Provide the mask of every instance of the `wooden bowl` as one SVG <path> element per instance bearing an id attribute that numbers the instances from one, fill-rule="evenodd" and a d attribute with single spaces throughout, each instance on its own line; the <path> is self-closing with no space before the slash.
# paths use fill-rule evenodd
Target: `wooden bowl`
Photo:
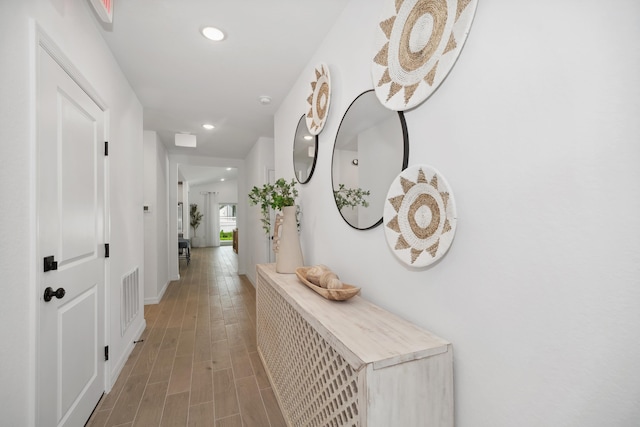
<path id="1" fill-rule="evenodd" d="M 296 269 L 296 274 L 299 280 L 308 287 L 325 298 L 330 300 L 339 301 L 344 301 L 360 293 L 360 288 L 344 283 L 342 288 L 336 289 L 327 289 L 316 285 L 306 279 L 307 271 L 312 267 L 300 267 Z"/>

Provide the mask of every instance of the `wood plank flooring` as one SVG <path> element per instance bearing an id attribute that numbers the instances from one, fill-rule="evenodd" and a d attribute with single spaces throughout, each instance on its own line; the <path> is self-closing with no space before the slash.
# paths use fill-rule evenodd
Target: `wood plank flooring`
<path id="1" fill-rule="evenodd" d="M 209 426 L 214 427 L 282 427 L 286 425 L 257 352 L 255 322 L 255 290 L 246 277 L 237 275 L 237 256 L 229 245 L 216 248 L 193 248 L 190 265 L 186 266 L 186 260 L 180 260 L 180 280 L 170 283 L 161 302 L 156 305 L 145 306 L 146 329 L 124 367 L 110 393 L 104 395 L 86 426 L 93 427 Z"/>

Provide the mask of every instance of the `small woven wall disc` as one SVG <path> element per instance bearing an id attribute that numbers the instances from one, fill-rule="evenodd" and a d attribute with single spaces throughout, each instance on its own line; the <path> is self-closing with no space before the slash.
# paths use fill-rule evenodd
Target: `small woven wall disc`
<path id="1" fill-rule="evenodd" d="M 313 79 L 311 83 L 311 95 L 306 99 L 309 105 L 309 109 L 306 115 L 306 122 L 309 132 L 313 135 L 318 135 L 324 127 L 330 104 L 331 92 L 329 68 L 326 64 L 320 63 L 314 70 Z"/>
<path id="2" fill-rule="evenodd" d="M 383 12 L 376 34 L 375 42 L 376 52 L 372 62 L 372 77 L 377 97 L 383 105 L 393 110 L 401 111 L 414 107 L 428 98 L 438 87 L 452 68 L 461 50 L 470 29 L 477 5 L 477 0 L 386 0 Z"/>
<path id="3" fill-rule="evenodd" d="M 387 243 L 395 255 L 405 264 L 415 267 L 424 267 L 436 261 L 446 253 L 452 242 L 456 228 L 457 216 L 455 202 L 451 189 L 443 176 L 433 167 L 426 165 L 418 165 L 407 168 L 397 176 L 391 185 L 385 202 L 383 220 Z"/>

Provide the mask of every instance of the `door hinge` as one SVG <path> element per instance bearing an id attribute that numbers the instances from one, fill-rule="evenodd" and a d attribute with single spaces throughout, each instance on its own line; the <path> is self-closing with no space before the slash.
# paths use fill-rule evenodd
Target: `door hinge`
<path id="1" fill-rule="evenodd" d="M 105 243 L 105 258 L 109 258 L 110 256 L 109 243 Z"/>
<path id="2" fill-rule="evenodd" d="M 105 141 L 104 144 L 104 155 L 107 156 L 108 156 L 108 141 Z"/>
<path id="3" fill-rule="evenodd" d="M 104 355 L 105 359 L 103 360 L 108 361 L 109 359 L 109 346 L 107 346 L 109 345 L 105 346 L 104 351 Z"/>

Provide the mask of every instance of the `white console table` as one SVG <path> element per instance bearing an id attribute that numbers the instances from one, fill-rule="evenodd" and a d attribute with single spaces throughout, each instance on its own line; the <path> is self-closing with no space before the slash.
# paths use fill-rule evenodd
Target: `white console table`
<path id="1" fill-rule="evenodd" d="M 390 313 L 358 296 L 342 302 L 326 300 L 301 283 L 294 274 L 280 274 L 275 272 L 275 264 L 259 264 L 257 268 L 257 334 L 258 350 L 288 425 L 294 427 L 357 426 L 404 427 L 453 426 L 453 384 L 452 349 L 450 343 Z"/>

